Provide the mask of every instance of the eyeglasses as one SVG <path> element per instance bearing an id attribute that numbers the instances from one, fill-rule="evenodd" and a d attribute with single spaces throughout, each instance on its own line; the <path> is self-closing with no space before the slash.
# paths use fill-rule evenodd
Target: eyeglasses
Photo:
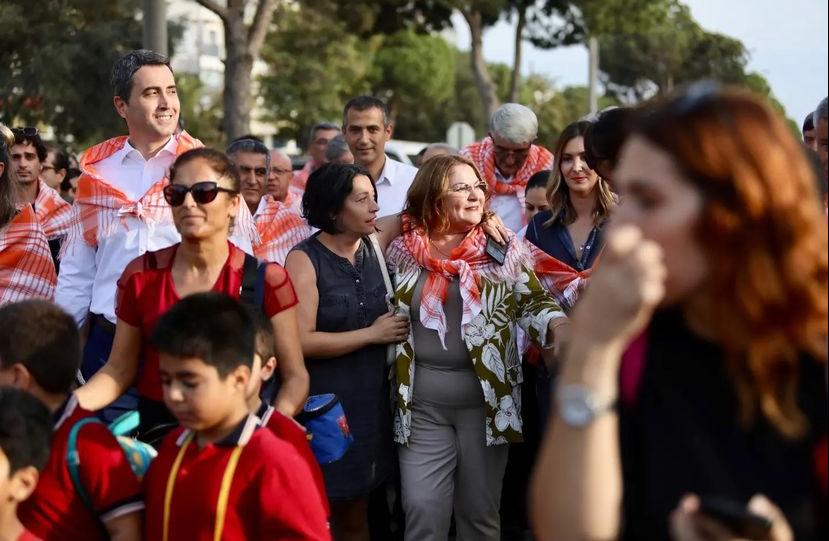
<path id="1" fill-rule="evenodd" d="M 531 149 L 531 145 L 525 148 L 517 149 L 509 149 L 501 146 L 496 143 L 493 143 L 494 154 L 500 159 L 511 157 L 518 161 L 523 162 L 528 156 Z"/>
<path id="2" fill-rule="evenodd" d="M 472 190 L 477 188 L 485 194 L 486 194 L 488 187 L 486 183 L 481 182 L 474 185 L 463 183 L 458 183 L 450 186 L 448 191 L 450 194 L 463 195 L 468 196 L 472 191 Z"/>
<path id="3" fill-rule="evenodd" d="M 197 204 L 207 204 L 215 200 L 219 192 L 222 192 L 236 195 L 236 191 L 220 187 L 216 182 L 210 181 L 204 181 L 196 183 L 189 187 L 178 184 L 171 184 L 164 187 L 163 191 L 165 199 L 172 207 L 183 205 L 187 193 L 191 193 L 194 200 Z"/>

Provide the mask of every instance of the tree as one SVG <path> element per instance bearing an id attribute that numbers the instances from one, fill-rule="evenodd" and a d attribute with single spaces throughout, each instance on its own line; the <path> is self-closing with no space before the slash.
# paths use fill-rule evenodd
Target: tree
<path id="1" fill-rule="evenodd" d="M 180 98 L 180 118 L 186 130 L 208 146 L 220 148 L 223 146 L 222 119 L 221 109 L 219 105 L 220 97 L 208 94 L 198 76 L 193 74 L 176 74 L 176 81 L 177 90 Z"/>
<path id="2" fill-rule="evenodd" d="M 320 121 L 332 121 L 339 124 L 343 105 L 351 97 L 369 92 L 371 88 L 371 74 L 373 57 L 383 37 L 362 38 L 350 32 L 346 23 L 338 18 L 332 5 L 319 2 L 312 8 L 304 5 L 291 7 L 284 5 L 279 7 L 274 28 L 269 34 L 262 50 L 262 61 L 268 65 L 268 73 L 259 80 L 268 120 L 276 123 L 278 137 L 304 139 L 307 128 Z"/>
<path id="3" fill-rule="evenodd" d="M 123 121 L 114 113 L 109 75 L 112 65 L 123 53 L 141 46 L 142 27 L 138 17 L 140 3 L 136 0 L 115 0 L 103 3 L 92 0 L 46 0 L 35 2 L 24 0 L 4 0 L 0 5 L 0 26 L 4 29 L 0 36 L 0 119 L 6 123 L 32 125 L 42 124 L 51 126 L 58 141 L 63 144 L 70 143 L 77 149 L 124 132 Z"/>
<path id="4" fill-rule="evenodd" d="M 249 4 L 248 0 L 227 0 L 225 8 L 213 0 L 195 0 L 200 4 L 218 15 L 222 21 L 224 29 L 226 57 L 225 62 L 223 99 L 224 105 L 224 131 L 229 141 L 250 131 L 250 113 L 252 105 L 251 94 L 252 73 L 254 62 L 258 58 L 272 19 L 273 13 L 277 6 L 277 0 L 255 0 L 255 11 L 249 25 L 245 23 L 245 16 Z"/>

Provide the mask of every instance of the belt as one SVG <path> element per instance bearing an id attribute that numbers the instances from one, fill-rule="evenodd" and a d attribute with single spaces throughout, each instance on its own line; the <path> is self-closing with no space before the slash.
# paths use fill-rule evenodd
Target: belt
<path id="1" fill-rule="evenodd" d="M 116 325 L 111 322 L 105 317 L 103 315 L 92 313 L 91 316 L 91 323 L 96 326 L 109 335 L 114 336 L 116 327 Z"/>

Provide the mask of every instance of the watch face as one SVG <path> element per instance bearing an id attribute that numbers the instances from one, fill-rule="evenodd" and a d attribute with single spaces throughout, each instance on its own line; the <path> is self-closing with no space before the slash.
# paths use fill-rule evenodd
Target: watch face
<path id="1" fill-rule="evenodd" d="M 593 416 L 593 412 L 586 402 L 582 399 L 574 397 L 563 404 L 562 413 L 563 420 L 573 426 L 584 426 L 590 423 Z"/>

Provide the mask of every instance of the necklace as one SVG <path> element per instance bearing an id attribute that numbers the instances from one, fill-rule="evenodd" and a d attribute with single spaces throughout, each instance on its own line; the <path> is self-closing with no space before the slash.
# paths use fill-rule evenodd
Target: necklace
<path id="1" fill-rule="evenodd" d="M 433 247 L 434 247 L 437 252 L 441 255 L 448 259 L 452 259 L 451 255 L 446 253 L 442 250 L 430 239 L 429 240 L 429 244 Z"/>

